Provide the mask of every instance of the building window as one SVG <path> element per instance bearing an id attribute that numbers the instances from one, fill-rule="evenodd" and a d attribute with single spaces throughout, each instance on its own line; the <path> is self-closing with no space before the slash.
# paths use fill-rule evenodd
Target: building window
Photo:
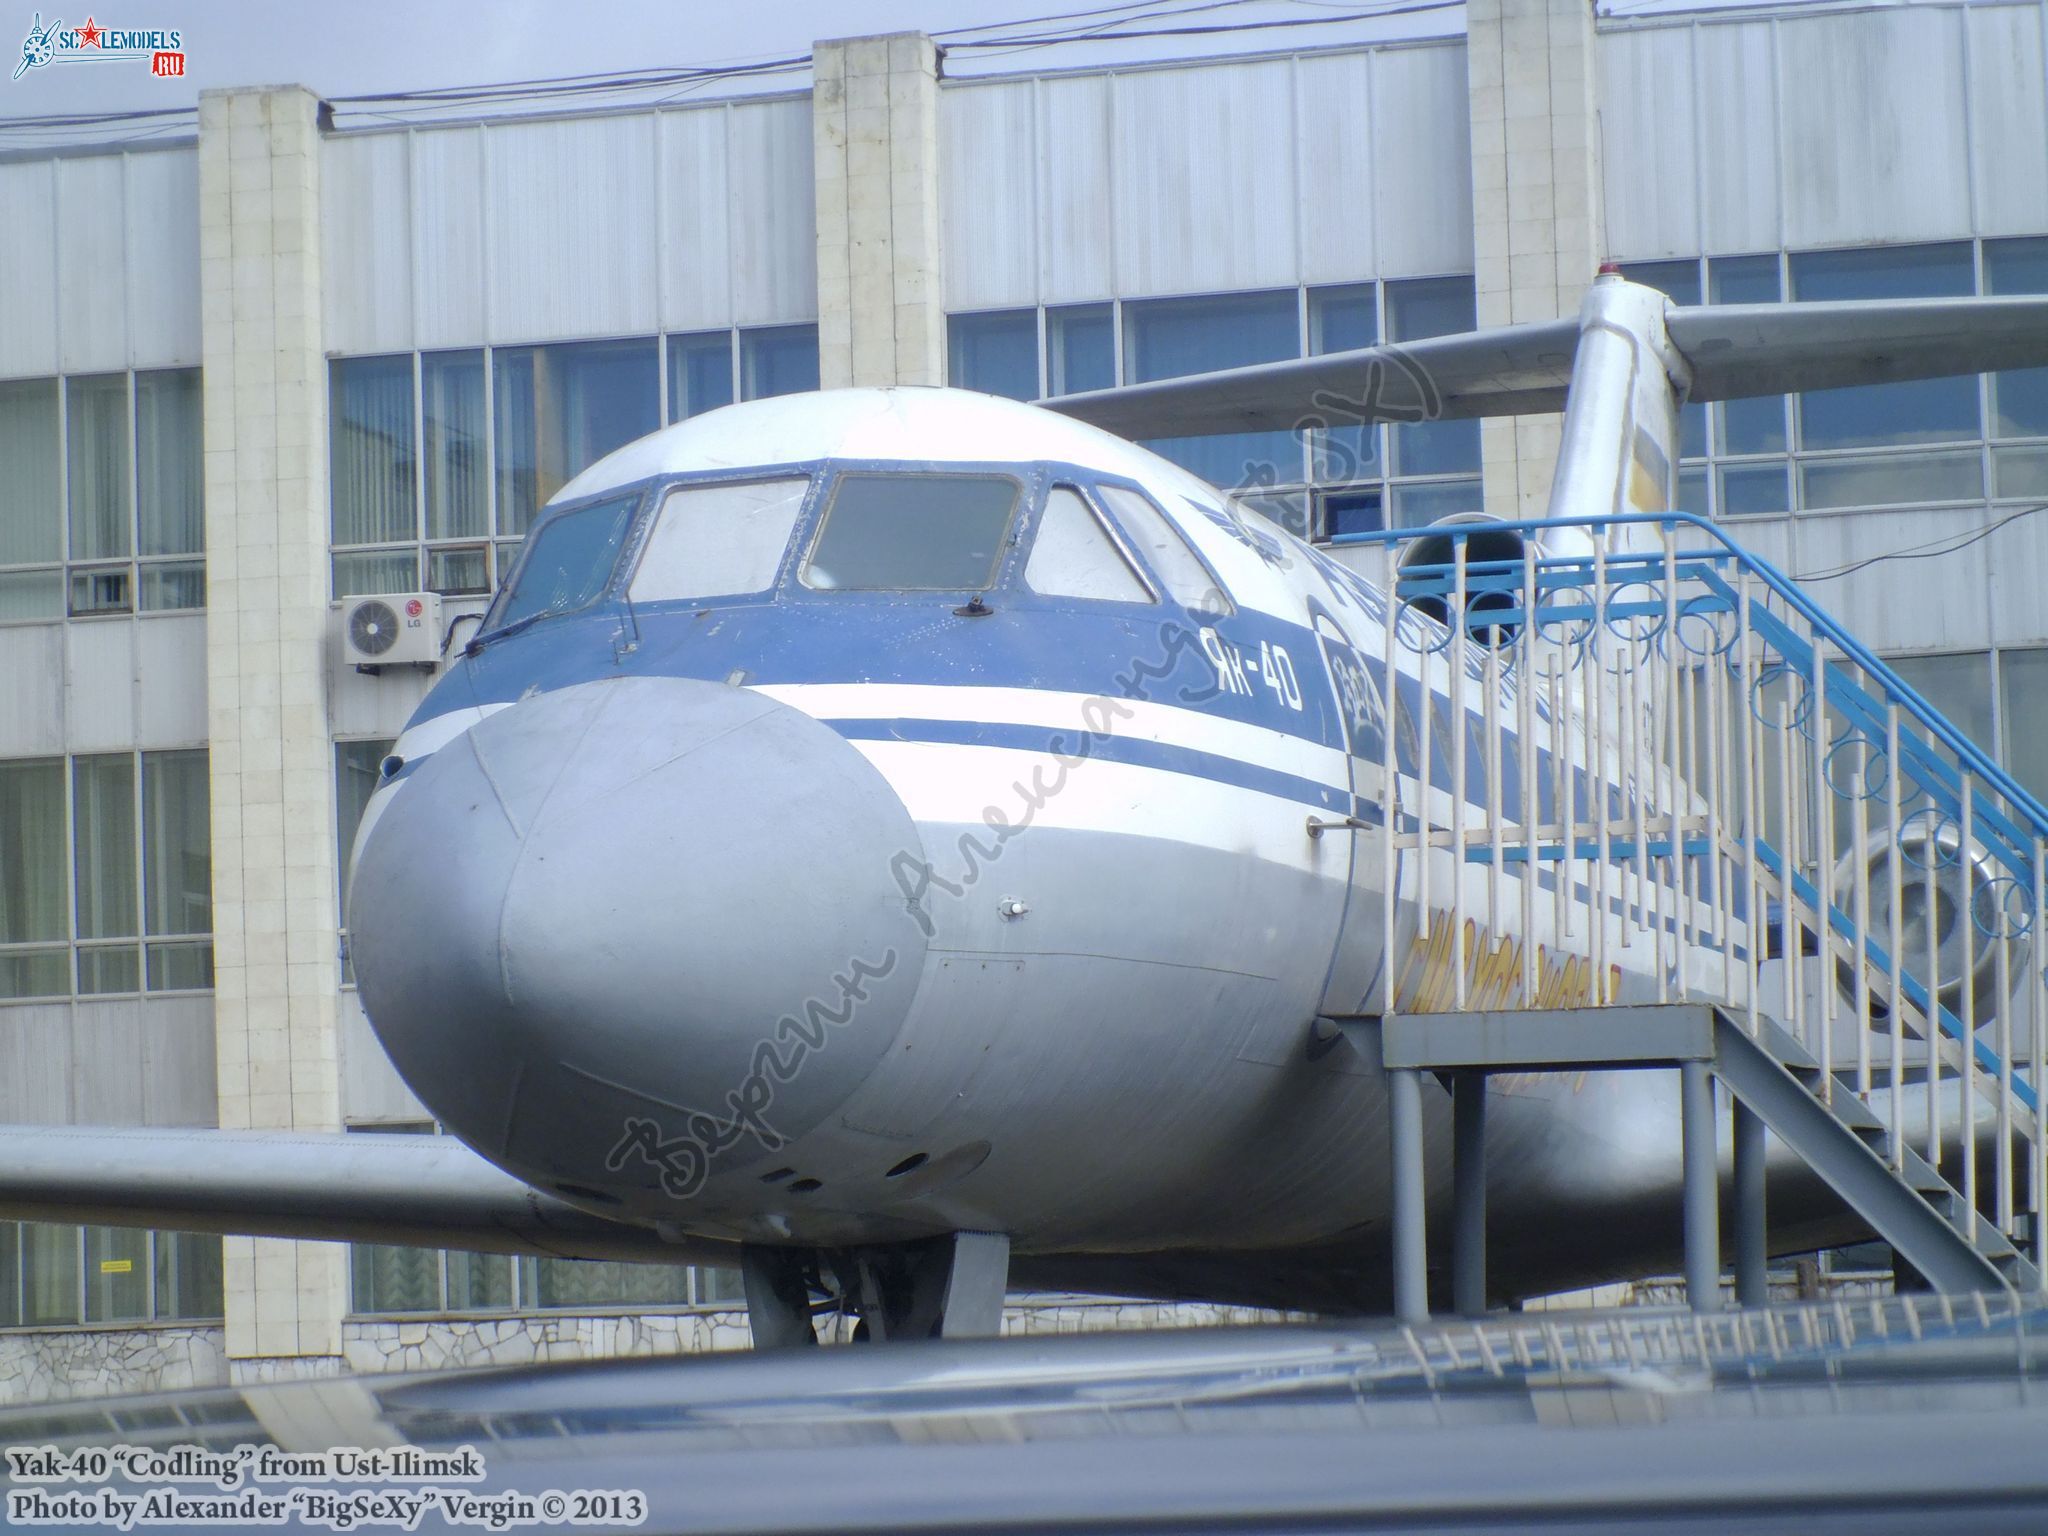
<path id="1" fill-rule="evenodd" d="M 949 381 L 958 386 L 1024 399 L 1113 387 L 1119 379 L 1131 383 L 1300 356 L 1325 354 L 1472 328 L 1475 306 L 1473 279 L 1468 275 L 1370 283 L 949 315 Z M 1240 502 L 1304 536 L 1327 540 L 1480 507 L 1478 425 L 1461 421 L 1402 425 L 1331 425 L 1302 432 L 1262 432 L 1152 442 L 1145 445 L 1236 495 Z"/>
<path id="2" fill-rule="evenodd" d="M 725 331 L 667 337 L 669 379 L 668 396 L 670 421 L 679 421 L 733 403 L 735 396 L 737 362 L 732 333 Z"/>
<path id="3" fill-rule="evenodd" d="M 1138 383 L 1300 356 L 1299 299 L 1294 289 L 1268 292 L 1132 301 L 1122 304 L 1125 383 Z M 1294 483 L 1302 480 L 1302 450 L 1295 433 L 1261 432 L 1159 440 L 1144 445 L 1222 489 Z"/>
<path id="4" fill-rule="evenodd" d="M 354 1244 L 351 1253 L 351 1310 L 357 1314 L 384 1315 L 667 1309 L 742 1304 L 743 1294 L 737 1270 L 693 1266 L 521 1257 L 385 1245 Z M 357 1134 L 435 1134 L 431 1124 L 353 1126 Z"/>
<path id="5" fill-rule="evenodd" d="M 334 359 L 329 363 L 332 578 L 335 597 L 424 589 L 452 596 L 489 594 L 500 585 L 539 508 L 581 469 L 660 426 L 664 378 L 671 421 L 732 402 L 817 387 L 816 326 L 800 325 L 645 338 Z"/>
<path id="6" fill-rule="evenodd" d="M 100 1227 L 0 1222 L 0 1328 L 33 1328 L 156 1321 L 217 1321 L 223 1317 L 222 1242 L 218 1236 Z"/>
<path id="7" fill-rule="evenodd" d="M 1948 506 L 2048 499 L 2048 368 L 1728 401 L 1686 407 L 1678 505 L 1702 515 L 1740 516 L 1923 505 Z M 1719 257 L 1623 265 L 1624 275 L 1662 290 L 1679 303 L 1746 304 L 2048 292 L 2048 238 L 2028 237 Z"/>
<path id="8" fill-rule="evenodd" d="M 817 326 L 807 324 L 743 330 L 737 333 L 740 365 L 741 399 L 751 400 L 816 390 L 820 384 Z"/>
<path id="9" fill-rule="evenodd" d="M 210 824 L 206 752 L 193 750 L 0 763 L 0 1000 L 201 990 L 212 987 Z"/>
<path id="10" fill-rule="evenodd" d="M 0 622 L 204 607 L 204 534 L 200 386 L 196 368 L 0 382 Z"/>
<path id="11" fill-rule="evenodd" d="M 660 422 L 657 344 L 651 339 L 493 349 L 492 364 L 495 395 L 493 418 L 499 527 L 507 537 L 524 536 L 541 506 L 577 473 L 622 445 L 653 432 Z"/>
<path id="12" fill-rule="evenodd" d="M 958 380 L 975 379 L 974 389 L 1026 402 L 1041 397 L 1037 310 L 1025 309 L 949 316 L 949 377 Z"/>

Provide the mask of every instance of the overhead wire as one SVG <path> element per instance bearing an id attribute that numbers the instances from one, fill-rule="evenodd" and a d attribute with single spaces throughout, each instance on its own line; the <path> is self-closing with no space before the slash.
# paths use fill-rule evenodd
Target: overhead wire
<path id="1" fill-rule="evenodd" d="M 1931 559 L 1953 554 L 1989 538 L 2010 524 L 2048 509 L 2048 502 L 2017 509 L 1982 527 L 1965 533 L 1944 535 L 1920 544 L 1878 554 L 1830 570 L 1796 575 L 1793 580 L 1803 583 L 1835 580 L 1890 561 Z"/>

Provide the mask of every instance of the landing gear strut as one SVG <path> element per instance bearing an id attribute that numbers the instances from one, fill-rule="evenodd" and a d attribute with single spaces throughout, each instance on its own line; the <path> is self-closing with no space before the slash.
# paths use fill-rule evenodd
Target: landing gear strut
<path id="1" fill-rule="evenodd" d="M 959 1232 L 916 1242 L 816 1252 L 751 1245 L 742 1248 L 741 1267 L 756 1349 L 817 1344 L 810 1292 L 829 1278 L 844 1307 L 859 1314 L 858 1338 L 878 1342 L 912 1339 L 990 1337 L 998 1333 L 1007 1281 L 1009 1246 L 1004 1234 Z"/>

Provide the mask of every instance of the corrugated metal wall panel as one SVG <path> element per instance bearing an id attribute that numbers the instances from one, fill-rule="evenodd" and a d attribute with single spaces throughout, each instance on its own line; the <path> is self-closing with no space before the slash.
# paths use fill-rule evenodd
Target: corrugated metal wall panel
<path id="1" fill-rule="evenodd" d="M 2048 229 L 2048 101 L 2044 101 L 2044 56 L 2041 11 L 2033 6 L 1975 7 L 1964 13 L 1970 93 L 1970 135 L 1978 232 L 1986 234 L 2038 233 Z"/>
<path id="2" fill-rule="evenodd" d="M 1295 70 L 1298 179 L 1301 195 L 1301 279 L 1308 283 L 1352 281 L 1371 277 L 1378 271 L 1375 232 L 1376 183 L 1375 144 L 1372 126 L 1372 59 L 1364 53 L 1300 59 Z"/>
<path id="3" fill-rule="evenodd" d="M 0 690 L 0 759 L 60 754 L 64 749 L 64 626 L 60 624 L 0 626 L 0 676 L 8 680 Z"/>
<path id="4" fill-rule="evenodd" d="M 1115 78 L 1114 89 L 1118 289 L 1127 296 L 1288 286 L 1297 281 L 1296 210 L 1290 69 L 1284 60 L 1132 73 Z"/>
<path id="5" fill-rule="evenodd" d="M 1987 608 L 1995 637 L 2000 645 L 2027 645 L 2048 643 L 2048 605 L 2040 601 L 2041 573 L 2048 570 L 2048 519 L 2041 516 L 2018 516 L 1983 541 L 1991 574 Z M 2039 721 L 2028 721 L 2026 729 L 2040 730 Z"/>
<path id="6" fill-rule="evenodd" d="M 22 1124 L 60 1124 L 69 1122 L 73 1052 L 70 1003 L 11 1005 L 4 1010 L 4 1028 L 0 1028 L 0 1122 Z"/>
<path id="7" fill-rule="evenodd" d="M 413 269 L 418 311 L 418 345 L 424 348 L 473 347 L 485 341 L 485 253 L 482 130 L 474 127 L 420 132 L 411 138 Z"/>
<path id="8" fill-rule="evenodd" d="M 1775 250 L 1780 246 L 1778 123 L 1773 30 L 1770 22 L 1730 24 L 1694 28 L 1694 98 L 1700 137 L 1700 239 L 1705 250 L 1720 254 Z"/>
<path id="9" fill-rule="evenodd" d="M 734 318 L 743 325 L 805 321 L 817 318 L 817 238 L 812 115 L 809 98 L 734 105 L 730 111 L 727 177 Z"/>
<path id="10" fill-rule="evenodd" d="M 204 745 L 208 739 L 205 636 L 207 620 L 201 615 L 145 616 L 138 620 L 136 744 L 149 749 Z"/>
<path id="11" fill-rule="evenodd" d="M 142 1123 L 157 1126 L 210 1126 L 218 1124 L 218 1095 L 213 999 L 208 996 L 151 997 L 142 1004 L 140 1021 L 146 1074 L 143 1086 Z"/>
<path id="12" fill-rule="evenodd" d="M 954 311 L 1030 305 L 1038 299 L 1038 225 L 1034 85 L 1028 82 L 948 88 L 940 93 L 939 110 L 942 240 L 946 307 Z"/>
<path id="13" fill-rule="evenodd" d="M 131 749 L 136 741 L 136 683 L 135 620 L 123 619 L 71 623 L 64 626 L 67 746 L 73 753 Z"/>
<path id="14" fill-rule="evenodd" d="M 401 1080 L 371 1028 L 355 992 L 344 993 L 337 1004 L 337 1028 L 342 1114 L 348 1124 L 404 1123 L 428 1120 L 432 1118 Z"/>
<path id="15" fill-rule="evenodd" d="M 1473 256 L 1469 86 L 1465 46 L 1460 42 L 1437 46 L 1391 49 L 1373 54 L 1372 111 L 1380 275 L 1389 277 L 1472 272 Z"/>
<path id="16" fill-rule="evenodd" d="M 1788 245 L 1805 248 L 1863 241 L 1906 241 L 1967 232 L 1970 226 L 1960 14 L 1915 8 L 1778 21 L 1781 78 L 1787 83 L 1781 104 Z"/>
<path id="17" fill-rule="evenodd" d="M 211 1000 L 208 996 L 79 1000 L 70 1007 L 70 1062 L 65 1093 L 66 1117 L 72 1124 L 206 1127 L 217 1124 L 217 1084 Z"/>
<path id="18" fill-rule="evenodd" d="M 339 634 L 340 614 L 338 607 L 328 612 L 329 637 L 328 706 L 330 734 L 337 738 L 395 738 L 437 678 L 412 668 L 375 677 L 358 673 L 342 660 Z M 444 627 L 453 625 L 457 612 L 479 612 L 477 605 L 466 600 L 468 606 L 444 605 Z M 455 632 L 457 643 L 475 634 L 473 621 L 465 621 Z"/>
<path id="19" fill-rule="evenodd" d="M 1887 651 L 1968 649 L 1988 646 L 1992 641 L 1991 611 L 1983 596 L 1991 584 L 1993 541 L 1981 541 L 1950 554 L 1893 561 L 1863 569 L 1850 578 L 1814 584 L 1813 595 L 1847 629 L 1872 647 Z M 1825 571 L 1887 552 L 1919 549 L 1984 527 L 1983 509 L 1928 511 L 1886 511 L 1801 519 L 1797 530 L 1798 572 Z"/>
<path id="20" fill-rule="evenodd" d="M 1040 270 L 1043 299 L 1049 304 L 1106 299 L 1116 294 L 1115 254 L 1119 241 L 1128 237 L 1128 211 L 1115 206 L 1112 181 L 1110 81 L 1105 75 L 1043 80 L 1038 95 L 1040 158 L 1039 164 Z"/>
<path id="21" fill-rule="evenodd" d="M 487 256 L 490 339 L 503 342 L 645 334 L 656 328 L 653 115 L 637 115 L 492 126 L 486 133 L 486 185 L 489 210 Z"/>
<path id="22" fill-rule="evenodd" d="M 136 1125 L 148 1123 L 145 1113 L 145 1086 L 150 1067 L 144 1005 L 140 999 L 80 1000 L 72 1006 L 73 1066 L 68 1082 L 69 1117 L 72 1123 L 88 1125 Z"/>
<path id="23" fill-rule="evenodd" d="M 57 372 L 57 287 L 55 241 L 55 161 L 0 162 L 0 229 L 8 232 L 0 242 L 0 315 L 7 317 L 0 327 L 0 377 L 48 375 Z"/>
<path id="24" fill-rule="evenodd" d="M 135 366 L 147 368 L 200 365 L 202 357 L 199 257 L 198 159 L 196 147 L 131 155 L 126 157 L 126 247 L 130 345 Z"/>
<path id="25" fill-rule="evenodd" d="M 360 354 L 408 350 L 415 334 L 411 281 L 412 245 L 408 190 L 408 136 L 391 133 L 322 140 L 320 169 L 324 345 L 331 354 Z"/>
<path id="26" fill-rule="evenodd" d="M 1600 101 L 1600 134 L 1608 253 L 1617 258 L 1637 259 L 1699 253 L 1697 152 L 1693 105 L 1692 30 L 1673 28 L 1609 33 L 1597 40 Z"/>
<path id="27" fill-rule="evenodd" d="M 56 162 L 59 364 L 68 373 L 112 372 L 126 367 L 129 355 L 126 316 L 128 301 L 125 261 L 123 162 L 119 155 L 95 155 Z"/>
<path id="28" fill-rule="evenodd" d="M 660 245 L 662 322 L 670 330 L 721 328 L 731 324 L 733 312 L 727 174 L 728 148 L 727 111 L 723 106 L 662 114 L 658 120 L 662 231 Z"/>
<path id="29" fill-rule="evenodd" d="M 1793 544 L 1794 521 L 1790 518 L 1742 518 L 1727 521 L 1722 525 L 1730 537 L 1744 549 L 1782 571 L 1789 572 L 1797 567 Z M 1822 598 L 1823 607 L 1828 606 L 1828 599 Z"/>

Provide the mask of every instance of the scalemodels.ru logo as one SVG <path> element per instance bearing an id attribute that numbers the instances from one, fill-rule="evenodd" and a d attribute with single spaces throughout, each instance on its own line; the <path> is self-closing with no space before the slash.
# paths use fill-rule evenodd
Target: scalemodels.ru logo
<path id="1" fill-rule="evenodd" d="M 82 26 L 68 28 L 60 17 L 45 27 L 37 11 L 22 46 L 22 55 L 11 79 L 18 80 L 25 72 L 54 64 L 122 61 L 148 64 L 151 74 L 162 79 L 184 76 L 186 58 L 181 30 L 101 26 L 90 16 Z"/>

